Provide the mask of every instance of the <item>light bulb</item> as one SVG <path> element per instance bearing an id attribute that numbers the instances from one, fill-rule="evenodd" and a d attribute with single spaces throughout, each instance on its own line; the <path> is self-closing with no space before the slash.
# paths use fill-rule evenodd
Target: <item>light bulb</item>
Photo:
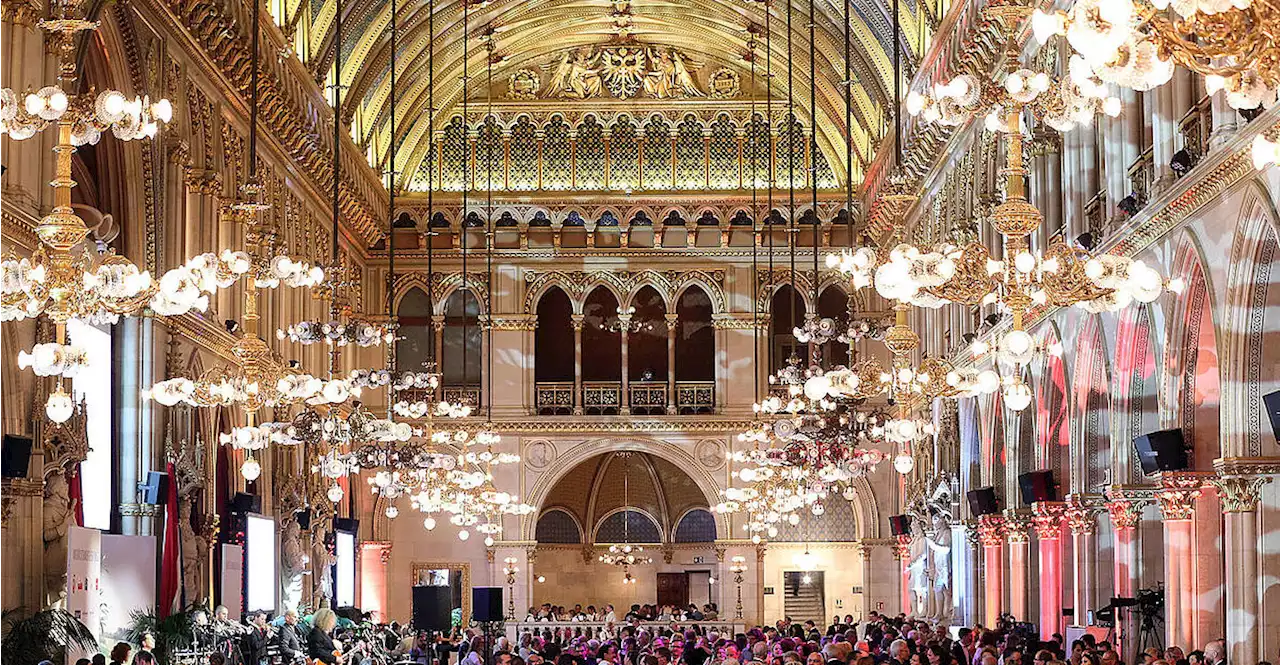
<path id="1" fill-rule="evenodd" d="M 911 472 L 914 467 L 914 460 L 911 455 L 903 453 L 896 456 L 893 463 L 895 470 L 899 473 L 904 475 Z"/>
<path id="2" fill-rule="evenodd" d="M 495 540 L 490 536 L 486 536 L 484 540 L 484 544 L 488 547 L 493 547 Z"/>
<path id="3" fill-rule="evenodd" d="M 1030 404 L 1032 399 L 1032 395 L 1028 386 L 1024 383 L 1018 382 L 1005 387 L 1003 391 L 1003 399 L 1006 406 L 1013 411 L 1021 411 L 1027 408 Z"/>
<path id="4" fill-rule="evenodd" d="M 385 513 L 388 519 L 394 519 L 398 516 L 399 512 L 398 507 L 394 505 L 389 505 L 386 509 Z"/>
<path id="5" fill-rule="evenodd" d="M 424 528 L 429 531 L 433 530 L 436 526 L 436 520 L 432 517 L 428 516 L 428 517 L 424 519 Z"/>
<path id="6" fill-rule="evenodd" d="M 1251 151 L 1252 161 L 1255 168 L 1261 170 L 1280 163 L 1280 144 L 1270 140 L 1264 135 L 1260 134 L 1253 140 Z"/>
<path id="7" fill-rule="evenodd" d="M 47 400 L 45 409 L 47 415 L 51 421 L 60 424 L 67 422 L 73 414 L 74 410 L 74 404 L 71 397 L 64 390 L 60 384 L 54 392 L 50 394 Z"/>
<path id="8" fill-rule="evenodd" d="M 336 504 L 342 500 L 344 496 L 344 492 L 341 486 L 335 483 L 327 490 L 327 496 L 331 502 Z"/>
<path id="9" fill-rule="evenodd" d="M 463 529 L 458 532 L 458 536 L 459 540 L 464 541 L 468 540 L 470 535 L 468 530 Z"/>
<path id="10" fill-rule="evenodd" d="M 262 469 L 260 464 L 254 457 L 247 457 L 240 467 L 240 472 L 246 481 L 252 482 L 256 480 L 260 477 Z"/>

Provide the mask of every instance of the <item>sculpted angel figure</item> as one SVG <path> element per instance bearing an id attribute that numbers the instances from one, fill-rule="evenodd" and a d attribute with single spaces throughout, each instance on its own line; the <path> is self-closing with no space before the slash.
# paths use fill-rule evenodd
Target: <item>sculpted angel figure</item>
<path id="1" fill-rule="evenodd" d="M 673 49 L 671 49 L 670 58 L 673 64 L 673 84 L 685 95 L 692 97 L 700 97 L 705 94 L 697 88 L 696 82 L 687 67 L 683 57 Z"/>
<path id="2" fill-rule="evenodd" d="M 582 47 L 565 53 L 552 75 L 548 86 L 547 95 L 553 97 L 576 99 L 584 99 L 598 96 L 601 90 L 599 70 L 591 68 L 592 63 L 591 50 L 587 47 Z"/>
<path id="3" fill-rule="evenodd" d="M 65 474 L 61 471 L 51 474 L 46 482 L 43 503 L 43 529 L 45 576 L 45 589 L 49 606 L 61 607 L 67 593 L 67 580 L 68 532 L 74 518 L 74 502 L 69 499 L 69 487 Z"/>

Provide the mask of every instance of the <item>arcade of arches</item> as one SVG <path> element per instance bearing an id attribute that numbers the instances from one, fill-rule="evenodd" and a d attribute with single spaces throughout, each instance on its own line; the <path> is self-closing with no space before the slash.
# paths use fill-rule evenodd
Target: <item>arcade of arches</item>
<path id="1" fill-rule="evenodd" d="M 448 584 L 464 617 L 475 587 L 501 587 L 514 624 L 539 605 L 711 604 L 734 631 L 779 620 L 903 613 L 953 627 L 989 625 L 1008 612 L 1046 636 L 1114 629 L 1123 662 L 1138 665 L 1138 613 L 1113 610 L 1112 600 L 1161 592 L 1159 639 L 1190 651 L 1223 639 L 1232 665 L 1280 658 L 1280 170 L 1258 157 L 1280 130 L 1280 111 L 1207 92 L 1204 73 L 1177 66 L 1166 83 L 1139 91 L 1096 76 L 1115 108 L 1061 133 L 1038 105 L 1017 103 L 1024 131 L 990 131 L 1003 117 L 940 83 L 966 71 L 985 87 L 1022 65 L 1069 83 L 1077 65 L 1067 38 L 1005 40 L 1000 21 L 986 20 L 984 0 L 879 0 L 459 1 L 293 0 L 205 2 L 201 0 L 59 3 L 5 0 L 0 45 L 5 102 L 3 148 L 3 609 L 70 609 L 107 649 L 127 633 L 129 610 L 227 606 L 232 615 L 354 605 L 384 621 L 411 619 L 414 586 Z M 324 281 L 222 273 L 197 288 L 208 300 L 175 315 L 146 297 L 119 317 L 64 316 L 22 259 L 49 260 L 45 219 L 66 197 L 89 234 L 67 257 L 111 251 L 158 279 L 203 254 L 244 250 L 324 269 Z M 70 61 L 71 112 L 93 114 L 87 95 L 108 89 L 170 100 L 173 115 L 152 138 L 124 141 L 111 131 L 63 145 L 56 120 L 25 139 L 26 94 L 56 83 Z M 933 283 L 896 300 L 880 272 L 864 282 L 827 258 L 870 246 L 883 267 L 897 243 L 983 254 L 974 298 Z M 948 370 L 899 389 L 809 395 L 805 375 L 876 364 L 860 386 L 900 385 L 899 369 L 939 361 Z M 733 497 L 761 478 L 755 464 L 798 470 L 797 508 L 750 511 Z M 1101 285 L 1085 257 L 1140 259 L 1167 286 L 1141 299 Z M 395 336 L 308 345 L 295 325 L 335 319 Z M 1022 195 L 1043 217 L 1026 237 L 1002 237 L 995 224 L 1000 203 Z M 84 356 L 64 378 L 33 348 L 67 338 Z M 99 27 L 58 43 L 43 18 L 91 15 Z M 999 276 L 1048 283 L 1022 311 Z M 922 434 L 896 442 L 870 423 L 909 415 Z M 1030 360 L 1005 363 L 1010 329 L 1030 334 Z M 805 459 L 799 448 L 872 456 L 825 466 Z M 987 370 L 995 386 L 962 391 L 952 382 Z M 1066 243 L 1053 268 L 1017 266 Z M 887 345 L 907 325 L 918 339 L 896 356 Z M 604 561 L 613 546 L 643 551 L 629 564 Z M 35 292 L 52 300 L 28 313 L 12 306 Z M 324 388 L 285 396 L 300 373 Z M 1159 469 L 1137 451 L 1156 432 Z M 60 177 L 68 154 L 73 190 L 48 186 Z M 359 428 L 408 426 L 379 440 Z M 784 413 L 754 408 L 772 394 Z M 56 414 L 63 385 L 75 406 Z M 246 338 L 265 347 L 246 362 Z M 157 383 L 187 376 L 196 389 Z M 93 287 L 77 275 L 75 298 Z"/>

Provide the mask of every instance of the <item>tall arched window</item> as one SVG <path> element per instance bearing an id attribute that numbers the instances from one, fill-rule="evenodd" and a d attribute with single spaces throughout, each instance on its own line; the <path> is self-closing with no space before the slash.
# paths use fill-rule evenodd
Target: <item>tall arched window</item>
<path id="1" fill-rule="evenodd" d="M 459 290 L 452 293 L 446 302 L 443 335 L 442 379 L 446 388 L 461 389 L 472 396 L 472 404 L 479 404 L 478 398 L 482 360 L 482 333 L 479 323 L 479 302 L 472 293 Z"/>
<path id="2" fill-rule="evenodd" d="M 677 328 L 675 343 L 677 394 L 678 411 L 685 414 L 708 413 L 715 407 L 714 391 L 716 356 L 715 337 L 712 319 L 712 303 L 707 294 L 699 286 L 689 286 L 679 297 L 676 304 Z"/>
<path id="3" fill-rule="evenodd" d="M 583 307 L 582 354 L 582 378 L 584 383 L 582 401 L 585 412 L 589 414 L 618 414 L 621 404 L 621 337 L 618 327 L 618 301 L 612 292 L 602 286 L 595 288 L 588 296 Z"/>
<path id="4" fill-rule="evenodd" d="M 769 371 L 774 372 L 787 365 L 788 359 L 794 354 L 803 364 L 806 360 L 805 349 L 795 341 L 794 330 L 797 321 L 803 321 L 806 305 L 802 297 L 792 289 L 790 285 L 784 285 L 775 291 L 771 301 L 770 313 L 772 322 L 770 340 L 773 358 Z"/>
<path id="5" fill-rule="evenodd" d="M 668 358 L 668 337 L 666 321 L 666 306 L 660 294 L 652 286 L 645 286 L 635 294 L 631 305 L 634 309 L 628 341 L 628 373 L 630 392 L 630 406 L 634 414 L 665 414 L 667 404 Z"/>
<path id="6" fill-rule="evenodd" d="M 557 287 L 552 287 L 539 298 L 536 312 L 535 349 L 534 368 L 537 406 L 540 414 L 549 415 L 569 415 L 573 410 L 574 359 L 575 353 L 572 323 L 572 304 L 564 291 Z"/>
<path id="7" fill-rule="evenodd" d="M 837 329 L 846 329 L 849 321 L 849 299 L 843 290 L 836 286 L 829 286 L 820 293 L 818 304 L 818 315 L 822 318 L 831 318 L 838 323 Z M 823 345 L 820 349 L 822 365 L 827 368 L 849 363 L 849 345 L 836 340 L 832 340 Z"/>
<path id="8" fill-rule="evenodd" d="M 426 292 L 414 286 L 399 301 L 396 312 L 399 325 L 396 347 L 396 361 L 397 371 L 421 371 L 428 368 L 434 348 L 434 332 L 430 299 Z"/>

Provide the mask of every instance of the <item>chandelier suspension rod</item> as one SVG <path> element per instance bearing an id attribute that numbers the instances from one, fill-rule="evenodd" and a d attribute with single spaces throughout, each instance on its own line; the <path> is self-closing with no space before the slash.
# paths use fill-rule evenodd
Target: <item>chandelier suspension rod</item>
<path id="1" fill-rule="evenodd" d="M 818 208 L 817 162 L 816 97 L 816 45 L 815 32 L 816 28 L 814 7 L 817 0 L 810 0 L 808 19 L 809 37 L 810 91 L 810 126 L 809 165 L 808 176 L 811 184 L 813 225 L 812 243 L 813 257 L 813 283 L 812 287 L 813 297 L 812 305 L 815 322 L 819 314 L 819 263 L 820 225 L 817 212 Z M 811 361 L 817 364 L 818 345 L 814 343 Z"/>
<path id="2" fill-rule="evenodd" d="M 770 330 L 767 339 L 767 351 L 768 373 L 772 374 L 776 365 L 775 351 L 772 336 L 773 295 L 777 292 L 774 283 L 774 233 L 771 227 L 774 213 L 774 191 L 776 184 L 776 143 L 774 137 L 774 131 L 772 109 L 773 76 L 772 67 L 772 0 L 767 0 L 764 4 L 765 17 L 766 67 L 766 96 L 765 141 L 768 147 L 769 157 L 767 164 L 768 171 L 767 194 L 767 209 L 761 231 L 767 232 L 768 244 L 768 265 L 769 291 L 768 306 L 770 314 Z"/>
<path id="3" fill-rule="evenodd" d="M 791 323 L 793 328 L 797 325 L 798 313 L 798 294 L 796 276 L 796 247 L 797 237 L 795 199 L 795 145 L 793 128 L 796 122 L 793 93 L 794 73 L 793 50 L 793 4 L 791 0 L 787 0 L 787 14 L 786 18 L 787 34 L 787 117 L 785 130 L 787 139 L 788 161 L 788 185 L 789 231 L 788 247 L 789 253 Z M 796 349 L 793 345 L 791 357 L 796 357 Z"/>
<path id="4" fill-rule="evenodd" d="M 493 254 L 495 238 L 494 232 L 492 172 L 493 164 L 493 145 L 491 141 L 486 144 L 486 216 L 487 220 L 486 237 L 486 284 L 488 308 L 487 317 L 488 329 L 487 368 L 482 365 L 481 370 L 487 386 L 486 408 L 488 421 L 492 422 L 494 396 L 493 387 L 494 327 L 492 304 L 494 300 L 493 279 Z M 493 62 L 496 45 L 495 39 L 496 33 L 490 24 L 488 31 L 486 49 L 486 101 L 487 107 L 485 127 L 493 120 L 492 77 Z"/>
<path id="5" fill-rule="evenodd" d="M 443 331 L 437 331 L 434 324 L 434 241 L 435 233 L 433 224 L 434 218 L 434 178 L 437 166 L 437 155 L 429 146 L 425 158 L 429 164 L 427 192 L 427 221 L 426 225 L 427 247 L 427 277 L 428 327 L 431 332 L 428 353 L 430 371 L 440 373 L 442 382 L 444 378 L 437 364 L 439 360 L 435 355 L 436 337 Z M 434 24 L 435 0 L 427 0 L 428 26 L 428 137 L 434 137 L 435 108 L 434 103 L 434 39 L 435 35 Z"/>
<path id="6" fill-rule="evenodd" d="M 257 177 L 257 145 L 259 102 L 259 77 L 260 25 L 262 0 L 255 0 L 251 43 L 250 110 L 250 129 L 248 159 L 248 181 L 256 183 Z"/>
<path id="7" fill-rule="evenodd" d="M 901 108 L 901 93 L 900 89 L 902 76 L 901 67 L 901 47 L 900 0 L 893 0 L 892 14 L 893 26 L 894 106 L 894 156 L 895 170 L 900 170 L 902 165 L 902 157 L 903 149 L 902 145 Z"/>
<path id="8" fill-rule="evenodd" d="M 397 322 L 394 311 L 394 291 L 396 278 L 395 253 L 395 226 L 397 218 L 395 204 L 396 200 L 397 172 L 396 102 L 397 98 L 396 76 L 398 37 L 398 26 L 397 21 L 398 5 L 397 0 L 390 0 L 391 8 L 390 31 L 390 134 L 389 157 L 390 165 L 388 186 L 389 198 L 389 217 L 387 242 L 388 252 L 388 264 L 386 304 L 389 330 L 394 334 L 398 329 Z M 389 372 L 396 372 L 396 342 L 393 337 L 387 345 L 387 368 Z M 387 391 L 387 419 L 395 421 L 393 390 L 389 387 Z"/>
<path id="9" fill-rule="evenodd" d="M 761 400 L 761 385 L 759 368 L 760 356 L 759 260 L 759 246 L 757 229 L 759 224 L 757 156 L 759 147 L 758 138 L 751 141 L 751 151 L 750 156 L 752 196 L 751 214 L 752 262 L 751 274 L 752 286 L 753 360 L 753 377 L 754 403 L 758 404 Z M 748 126 L 748 137 L 753 137 L 756 115 L 755 99 L 757 92 L 756 34 L 752 30 L 748 35 L 747 45 L 749 50 L 751 82 L 750 119 Z"/>
<path id="10" fill-rule="evenodd" d="M 470 132 L 468 103 L 469 81 L 469 11 L 468 0 L 462 0 L 460 4 L 462 11 L 463 52 L 462 97 L 462 136 L 463 156 L 461 169 L 463 181 L 460 219 L 461 251 L 462 342 L 462 392 L 465 400 L 469 376 L 468 367 L 469 354 L 468 341 L 469 328 L 468 313 L 469 282 L 467 270 L 468 264 L 468 238 L 467 227 L 468 213 L 467 209 L 472 175 L 469 136 Z M 448 306 L 446 301 L 446 315 Z"/>

